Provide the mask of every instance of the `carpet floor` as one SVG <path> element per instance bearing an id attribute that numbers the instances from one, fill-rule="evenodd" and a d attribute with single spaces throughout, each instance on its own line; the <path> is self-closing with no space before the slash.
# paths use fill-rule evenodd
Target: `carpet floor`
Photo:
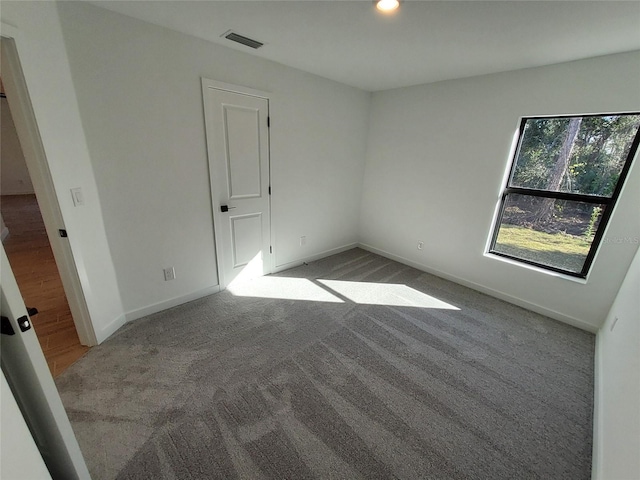
<path id="1" fill-rule="evenodd" d="M 132 322 L 63 373 L 56 382 L 93 479 L 425 479 L 589 479 L 591 470 L 594 335 L 365 251 L 355 249 L 306 265 L 232 287 L 226 291 Z"/>

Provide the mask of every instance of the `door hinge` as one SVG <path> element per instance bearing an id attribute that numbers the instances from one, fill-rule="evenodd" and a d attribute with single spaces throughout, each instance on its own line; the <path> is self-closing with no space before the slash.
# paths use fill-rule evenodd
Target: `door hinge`
<path id="1" fill-rule="evenodd" d="M 271 195 L 271 186 L 269 186 L 268 189 L 268 194 Z"/>
<path id="2" fill-rule="evenodd" d="M 268 116 L 267 119 L 267 125 L 269 129 L 270 127 L 270 116 Z"/>
<path id="3" fill-rule="evenodd" d="M 272 246 L 270 246 L 270 253 L 273 253 L 272 248 Z"/>

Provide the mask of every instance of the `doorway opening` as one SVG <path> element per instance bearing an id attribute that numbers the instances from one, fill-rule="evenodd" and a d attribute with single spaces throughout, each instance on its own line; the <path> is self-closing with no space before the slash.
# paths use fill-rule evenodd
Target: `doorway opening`
<path id="1" fill-rule="evenodd" d="M 13 176 L 14 186 L 6 185 L 0 188 L 0 195 L 22 193 L 28 196 L 22 199 L 30 202 L 31 207 L 23 207 L 32 214 L 30 220 L 20 214 L 16 215 L 20 220 L 29 222 L 33 226 L 25 229 L 40 232 L 38 240 L 46 243 L 39 251 L 40 256 L 45 250 L 49 256 L 38 258 L 33 250 L 31 257 L 31 267 L 26 267 L 26 275 L 20 274 L 19 284 L 27 307 L 38 309 L 39 313 L 32 319 L 39 337 L 50 337 L 39 340 L 43 350 L 48 350 L 47 357 L 51 373 L 55 376 L 85 353 L 88 346 L 97 345 L 97 340 L 71 247 L 67 238 L 59 238 L 58 232 L 67 232 L 56 191 L 19 58 L 15 37 L 20 33 L 3 23 L 3 34 L 0 38 L 0 83 L 2 92 L 0 107 L 2 118 L 2 156 L 10 150 L 12 137 L 20 166 L 15 168 L 22 173 Z M 14 241 L 19 244 L 21 249 L 34 242 L 24 238 L 20 241 L 19 235 L 25 228 L 11 220 L 14 226 L 1 224 L 3 244 Z M 0 173 L 0 183 L 10 183 L 15 167 L 5 165 L 3 160 Z M 31 297 L 29 282 L 35 282 L 41 289 L 40 296 Z M 42 276 L 46 265 L 53 268 L 52 277 L 45 282 Z M 0 197 L 0 210 L 17 203 Z M 15 255 L 11 254 L 12 270 L 22 270 Z M 62 306 L 47 312 L 54 297 Z M 8 135 L 5 128 L 11 128 L 12 132 Z M 54 325 L 47 328 L 43 327 L 45 323 Z M 12 217 L 11 213 L 7 210 L 8 217 Z"/>
<path id="2" fill-rule="evenodd" d="M 0 158 L 0 210 L 2 221 L 2 241 L 25 304 L 30 311 L 31 320 L 51 373 L 54 378 L 85 354 L 90 348 L 81 344 L 77 332 L 35 193 L 3 86 L 0 79 L 0 122 L 1 127 Z"/>

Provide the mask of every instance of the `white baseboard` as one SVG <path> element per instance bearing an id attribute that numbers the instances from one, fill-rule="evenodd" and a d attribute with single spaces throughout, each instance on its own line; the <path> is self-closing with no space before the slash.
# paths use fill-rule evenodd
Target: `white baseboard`
<path id="1" fill-rule="evenodd" d="M 220 285 L 215 285 L 193 293 L 174 298 L 134 310 L 130 311 L 125 314 L 125 323 L 186 303 L 218 292 L 220 291 Z M 352 243 L 305 257 L 305 258 L 284 264 L 275 267 L 272 273 L 283 271 L 301 265 L 304 263 L 313 261 L 358 247 L 358 243 Z M 121 325 L 110 331 L 109 335 L 116 331 Z M 108 331 L 105 328 L 102 333 Z M 103 341 L 99 338 L 99 342 Z"/>
<path id="2" fill-rule="evenodd" d="M 182 296 L 176 297 L 128 312 L 125 315 L 127 322 L 135 320 L 185 303 L 216 293 L 220 291 L 219 285 L 216 285 L 188 294 Z"/>
<path id="3" fill-rule="evenodd" d="M 390 259 L 418 269 L 488 295 L 529 310 L 592 333 L 596 333 L 598 328 L 582 320 L 569 316 L 548 308 L 484 286 L 432 268 L 425 265 L 388 252 L 363 243 L 357 245 L 363 249 Z"/>
<path id="4" fill-rule="evenodd" d="M 8 196 L 29 195 L 34 195 L 35 193 L 33 189 L 21 189 L 17 188 L 19 189 L 12 189 L 6 190 L 6 189 L 2 191 L 2 195 L 4 196 Z"/>
<path id="5" fill-rule="evenodd" d="M 295 261 L 280 265 L 275 267 L 272 273 L 276 273 L 296 267 L 301 265 L 307 263 L 314 261 L 333 255 L 358 247 L 360 245 L 357 243 L 352 243 L 342 246 L 338 247 L 315 254 L 311 255 Z"/>
<path id="6" fill-rule="evenodd" d="M 602 368 L 602 357 L 600 352 L 601 338 L 600 331 L 596 335 L 596 339 L 594 365 L 594 393 L 593 416 L 592 467 L 591 480 L 598 480 L 602 478 L 601 472 L 602 460 L 602 454 L 601 435 L 603 431 L 601 408 L 603 395 Z"/>
<path id="7" fill-rule="evenodd" d="M 9 229 L 5 226 L 4 226 L 1 231 L 0 234 L 0 242 L 4 242 L 4 241 L 9 235 Z"/>
<path id="8" fill-rule="evenodd" d="M 97 344 L 100 344 L 107 339 L 126 323 L 125 315 L 120 315 L 107 325 L 99 330 L 96 330 L 95 332 Z"/>

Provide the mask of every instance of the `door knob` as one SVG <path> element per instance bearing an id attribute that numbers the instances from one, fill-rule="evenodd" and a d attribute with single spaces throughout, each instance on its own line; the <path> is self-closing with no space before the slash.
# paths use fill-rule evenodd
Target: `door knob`
<path id="1" fill-rule="evenodd" d="M 24 332 L 30 329 L 31 328 L 31 324 L 28 316 L 23 316 L 17 319 L 17 320 L 19 327 L 22 332 Z"/>
<path id="2" fill-rule="evenodd" d="M 222 212 L 227 212 L 228 210 L 236 208 L 237 207 L 231 207 L 227 205 L 221 205 L 221 207 L 220 207 Z"/>

